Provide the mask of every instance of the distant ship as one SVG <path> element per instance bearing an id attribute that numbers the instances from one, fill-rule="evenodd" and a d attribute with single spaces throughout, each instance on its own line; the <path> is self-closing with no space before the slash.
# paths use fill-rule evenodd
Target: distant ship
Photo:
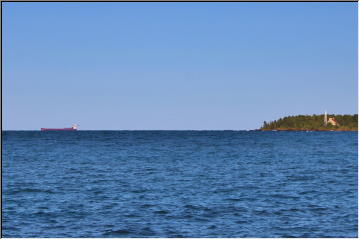
<path id="1" fill-rule="evenodd" d="M 41 128 L 41 131 L 76 131 L 77 129 L 77 125 L 75 124 L 73 124 L 71 128 Z"/>

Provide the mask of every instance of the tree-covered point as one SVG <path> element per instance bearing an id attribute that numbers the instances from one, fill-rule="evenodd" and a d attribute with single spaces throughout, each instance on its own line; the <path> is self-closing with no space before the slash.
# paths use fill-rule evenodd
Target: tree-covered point
<path id="1" fill-rule="evenodd" d="M 284 117 L 274 121 L 268 122 L 264 122 L 260 130 L 327 130 L 350 131 L 358 131 L 358 114 L 350 115 L 342 115 L 328 114 L 327 118 L 328 122 L 326 125 L 324 122 L 324 114 L 320 115 L 304 115 L 290 116 Z M 335 120 L 336 126 L 335 123 L 331 120 Z"/>

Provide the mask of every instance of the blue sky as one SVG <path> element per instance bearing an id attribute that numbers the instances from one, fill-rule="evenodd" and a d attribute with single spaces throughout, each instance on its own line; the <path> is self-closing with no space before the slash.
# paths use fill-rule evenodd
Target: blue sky
<path id="1" fill-rule="evenodd" d="M 325 110 L 331 113 L 346 114 L 357 114 L 357 3 L 154 3 L 3 3 L 3 129 L 23 130 L 36 130 L 42 127 L 66 127 L 78 122 L 82 130 L 89 130 L 188 129 L 237 130 L 258 128 L 264 122 L 288 115 L 307 114 L 321 114 Z"/>

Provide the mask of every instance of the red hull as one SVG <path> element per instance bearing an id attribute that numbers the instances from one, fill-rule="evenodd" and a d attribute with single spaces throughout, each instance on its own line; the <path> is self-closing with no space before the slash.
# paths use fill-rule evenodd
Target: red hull
<path id="1" fill-rule="evenodd" d="M 41 128 L 41 131 L 74 131 L 78 130 L 74 128 L 58 128 L 60 129 L 52 128 Z"/>

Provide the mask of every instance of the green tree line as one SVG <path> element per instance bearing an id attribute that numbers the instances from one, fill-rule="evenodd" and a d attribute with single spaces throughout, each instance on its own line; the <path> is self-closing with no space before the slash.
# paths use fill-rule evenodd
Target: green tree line
<path id="1" fill-rule="evenodd" d="M 268 122 L 264 121 L 263 126 L 259 129 L 264 130 L 329 130 L 352 131 L 358 131 L 358 114 L 350 115 L 342 115 L 328 114 L 328 118 L 334 118 L 338 124 L 334 126 L 329 123 L 326 126 L 324 123 L 324 114 L 320 115 L 305 115 L 289 116 L 281 118 L 277 120 Z"/>

